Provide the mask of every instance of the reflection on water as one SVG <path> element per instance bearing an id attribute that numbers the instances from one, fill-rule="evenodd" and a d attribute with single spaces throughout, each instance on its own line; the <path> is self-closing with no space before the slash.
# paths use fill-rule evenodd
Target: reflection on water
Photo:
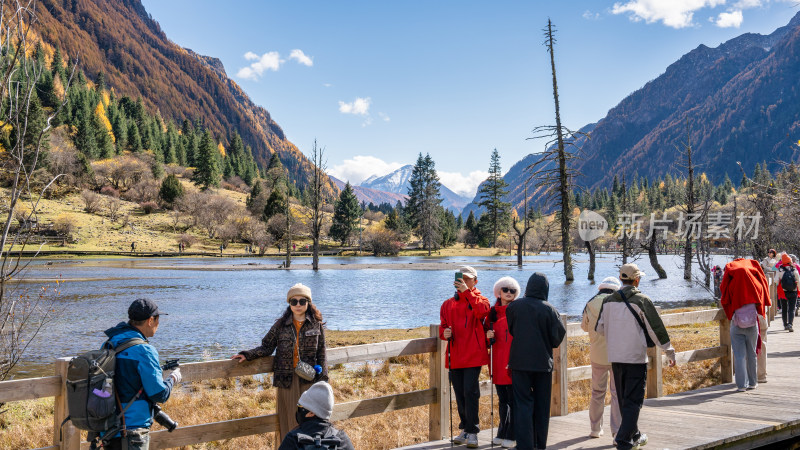
<path id="1" fill-rule="evenodd" d="M 256 346 L 273 322 L 286 307 L 285 294 L 291 285 L 301 282 L 309 286 L 329 328 L 349 330 L 416 327 L 438 322 L 441 302 L 453 294 L 453 270 L 399 270 L 395 269 L 335 270 L 243 270 L 241 265 L 256 264 L 275 266 L 280 260 L 252 259 L 149 259 L 62 261 L 49 265 L 44 261 L 33 261 L 26 277 L 41 280 L 61 277 L 60 296 L 63 311 L 48 328 L 42 331 L 26 353 L 18 371 L 20 377 L 52 373 L 52 362 L 56 357 L 69 356 L 100 346 L 104 338 L 102 331 L 125 319 L 127 307 L 134 298 L 150 297 L 169 315 L 163 317 L 157 335 L 151 340 L 164 358 L 180 357 L 185 362 L 228 357 L 240 350 Z M 320 264 L 431 263 L 464 263 L 474 265 L 479 271 L 478 288 L 491 299 L 493 282 L 503 276 L 513 276 L 523 287 L 534 270 L 546 274 L 550 281 L 550 303 L 573 320 L 581 314 L 584 305 L 597 288 L 586 279 L 588 267 L 586 255 L 578 255 L 575 273 L 577 280 L 569 285 L 563 282 L 562 265 L 557 254 L 527 257 L 523 269 L 517 268 L 515 257 L 392 258 L 354 257 L 323 257 Z M 659 306 L 709 305 L 712 301 L 706 291 L 683 280 L 678 256 L 663 256 L 659 259 L 670 277 L 659 281 L 646 259 L 636 262 L 648 275 L 640 286 Z M 597 260 L 596 279 L 598 283 L 606 276 L 617 274 L 619 262 L 611 255 L 600 255 Z M 202 270 L 210 264 L 226 270 Z M 295 263 L 308 263 L 309 258 L 296 258 Z M 723 264 L 725 259 L 719 255 L 714 263 Z"/>

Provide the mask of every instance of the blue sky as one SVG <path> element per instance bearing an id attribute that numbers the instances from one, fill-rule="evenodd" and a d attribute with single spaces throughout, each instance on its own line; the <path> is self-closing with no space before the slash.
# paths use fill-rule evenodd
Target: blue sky
<path id="1" fill-rule="evenodd" d="M 796 0 L 607 0 L 449 1 L 272 1 L 143 0 L 145 7 L 172 40 L 179 45 L 222 60 L 228 74 L 281 125 L 289 139 L 307 154 L 315 138 L 326 150 L 328 172 L 355 184 L 373 174 L 381 175 L 415 161 L 418 153 L 431 153 L 443 183 L 459 193 L 472 194 L 486 174 L 492 148 L 498 148 L 504 171 L 528 154 L 541 151 L 544 142 L 527 140 L 534 126 L 554 123 L 549 57 L 543 45 L 542 29 L 550 17 L 557 29 L 556 59 L 563 124 L 574 129 L 598 120 L 627 95 L 662 73 L 667 66 L 701 43 L 712 47 L 746 32 L 766 34 L 787 23 L 800 9 Z"/>

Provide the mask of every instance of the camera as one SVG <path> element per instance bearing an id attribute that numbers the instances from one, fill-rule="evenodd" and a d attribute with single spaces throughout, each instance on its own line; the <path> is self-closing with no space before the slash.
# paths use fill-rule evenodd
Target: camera
<path id="1" fill-rule="evenodd" d="M 178 427 L 178 423 L 171 419 L 167 414 L 162 411 L 161 407 L 156 404 L 153 404 L 153 409 L 155 413 L 154 418 L 155 422 L 167 429 L 168 432 L 172 432 Z"/>
<path id="2" fill-rule="evenodd" d="M 154 417 L 155 422 L 167 429 L 168 432 L 172 432 L 178 427 L 178 423 L 173 420 L 163 411 L 159 405 L 153 403 Z M 179 367 L 179 359 L 166 360 L 166 362 L 162 367 L 163 372 L 164 371 L 172 370 Z"/>

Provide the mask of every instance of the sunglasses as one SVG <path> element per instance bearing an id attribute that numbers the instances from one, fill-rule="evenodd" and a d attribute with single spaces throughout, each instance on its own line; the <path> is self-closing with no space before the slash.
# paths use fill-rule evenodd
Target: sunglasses
<path id="1" fill-rule="evenodd" d="M 503 293 L 507 293 L 516 294 L 517 290 L 512 288 L 504 287 L 501 288 L 501 289 Z"/>
<path id="2" fill-rule="evenodd" d="M 305 298 L 301 298 L 299 299 L 291 299 L 290 302 L 291 306 L 296 306 L 299 304 L 300 306 L 304 306 L 307 304 L 308 300 Z"/>

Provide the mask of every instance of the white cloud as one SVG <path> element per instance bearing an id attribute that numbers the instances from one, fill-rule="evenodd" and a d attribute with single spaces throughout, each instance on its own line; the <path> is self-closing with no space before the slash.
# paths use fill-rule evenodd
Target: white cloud
<path id="1" fill-rule="evenodd" d="M 282 63 L 282 61 L 278 52 L 273 51 L 265 53 L 259 57 L 259 56 L 252 52 L 248 52 L 243 56 L 248 60 L 255 61 L 249 66 L 241 68 L 237 73 L 237 77 L 256 81 L 262 76 L 265 71 L 277 71 Z"/>
<path id="2" fill-rule="evenodd" d="M 716 25 L 721 28 L 728 28 L 730 27 L 739 28 L 743 21 L 743 14 L 741 10 L 736 10 L 729 12 L 723 12 L 719 14 L 715 22 Z"/>
<path id="3" fill-rule="evenodd" d="M 290 54 L 289 59 L 294 59 L 300 64 L 307 66 L 313 66 L 313 60 L 309 56 L 305 55 L 303 51 L 299 49 L 293 49 Z"/>
<path id="4" fill-rule="evenodd" d="M 481 182 L 485 181 L 488 176 L 488 172 L 482 171 L 473 171 L 466 175 L 456 172 L 450 172 L 436 171 L 440 179 L 441 183 L 459 195 L 470 197 L 474 197 Z"/>
<path id="5" fill-rule="evenodd" d="M 378 158 L 371 156 L 359 156 L 343 161 L 342 164 L 336 165 L 328 169 L 328 173 L 339 179 L 350 182 L 357 185 L 372 175 L 382 176 L 390 173 L 405 165 L 397 162 L 386 162 Z"/>
<path id="6" fill-rule="evenodd" d="M 339 111 L 344 114 L 349 114 L 360 115 L 365 116 L 369 114 L 369 108 L 371 103 L 371 99 L 369 97 L 363 98 L 358 97 L 352 102 L 348 103 L 341 101 L 338 102 L 339 106 Z"/>
<path id="7" fill-rule="evenodd" d="M 732 8 L 739 9 L 746 9 L 759 7 L 763 4 L 762 0 L 740 0 L 734 4 Z"/>
<path id="8" fill-rule="evenodd" d="M 332 84 L 330 83 L 324 83 L 323 86 L 327 88 L 332 87 Z"/>
<path id="9" fill-rule="evenodd" d="M 612 14 L 628 14 L 632 21 L 643 20 L 647 23 L 662 22 L 667 26 L 678 29 L 694 25 L 693 18 L 694 12 L 704 8 L 713 8 L 725 4 L 725 0 L 630 0 L 626 2 L 613 3 Z M 751 2 L 754 0 L 743 0 Z"/>
<path id="10" fill-rule="evenodd" d="M 389 116 L 386 114 L 382 112 L 379 112 L 378 115 L 383 121 L 388 122 L 391 120 Z"/>
<path id="11" fill-rule="evenodd" d="M 586 10 L 582 15 L 583 18 L 587 20 L 599 20 L 600 18 L 600 13 L 594 13 L 589 10 Z"/>

